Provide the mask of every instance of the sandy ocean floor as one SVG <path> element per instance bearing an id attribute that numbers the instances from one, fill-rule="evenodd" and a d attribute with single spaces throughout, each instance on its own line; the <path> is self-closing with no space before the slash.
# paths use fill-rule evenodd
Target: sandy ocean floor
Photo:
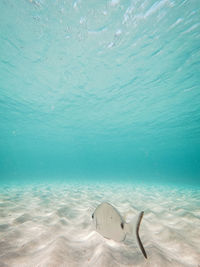
<path id="1" fill-rule="evenodd" d="M 57 186 L 53 185 L 0 187 L 0 267 L 35 266 L 62 267 L 66 266 L 73 267 L 96 266 L 100 267 L 135 266 L 145 266 L 162 267 L 171 266 L 200 267 L 200 189 L 184 189 L 166 187 L 138 185 L 139 186 L 127 185 L 122 186 L 117 184 L 109 185 L 75 185 L 65 184 Z M 138 215 L 141 210 L 145 211 L 140 230 L 140 235 L 148 256 L 147 261 L 138 248 L 135 236 L 128 236 L 124 242 L 120 243 L 105 239 L 94 230 L 91 215 L 96 207 L 103 201 L 107 201 L 114 205 L 122 214 L 127 214 L 128 219 Z"/>

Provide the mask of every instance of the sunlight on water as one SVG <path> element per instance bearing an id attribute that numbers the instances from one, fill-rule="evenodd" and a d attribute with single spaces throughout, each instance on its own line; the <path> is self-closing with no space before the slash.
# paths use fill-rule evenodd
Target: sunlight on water
<path id="1" fill-rule="evenodd" d="M 200 172 L 200 141 L 200 94 L 199 87 L 200 51 L 199 47 L 200 33 L 199 13 L 200 9 L 199 1 L 182 1 L 162 0 L 157 2 L 150 0 L 124 1 L 120 0 L 102 1 L 64 0 L 56 1 L 34 0 L 7 1 L 3 0 L 0 4 L 1 15 L 0 20 L 0 130 L 0 162 L 2 179 L 20 179 L 28 175 L 42 177 L 58 176 L 71 177 L 75 176 L 94 179 L 97 174 L 102 177 L 133 177 L 137 179 L 197 183 Z"/>
<path id="2" fill-rule="evenodd" d="M 200 90 L 200 0 L 16 0 L 0 0 L 0 7 L 0 267 L 24 266 L 53 267 L 129 267 L 133 266 L 186 267 L 200 267 L 199 231 L 200 227 Z M 111 203 L 114 216 L 107 210 L 102 210 L 100 224 L 97 212 L 92 216 L 99 204 L 105 201 Z M 144 214 L 140 229 L 140 236 L 147 255 L 147 260 L 143 255 L 137 242 L 139 227 L 139 214 Z M 126 239 L 120 242 L 104 238 L 105 235 L 111 237 L 110 231 L 118 236 L 119 232 Z"/>

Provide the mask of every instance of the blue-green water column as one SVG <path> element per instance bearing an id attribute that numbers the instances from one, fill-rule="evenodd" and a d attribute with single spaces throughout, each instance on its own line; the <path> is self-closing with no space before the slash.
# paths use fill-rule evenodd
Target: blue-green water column
<path id="1" fill-rule="evenodd" d="M 199 20 L 200 4 L 199 0 L 185 1 L 160 0 L 136 1 L 115 0 L 109 1 L 74 1 L 62 0 L 58 1 L 32 0 L 7 1 L 0 1 L 0 177 L 0 183 L 60 180 L 105 180 L 159 183 L 183 183 L 200 185 L 200 94 L 199 81 L 200 60 L 200 24 Z"/>

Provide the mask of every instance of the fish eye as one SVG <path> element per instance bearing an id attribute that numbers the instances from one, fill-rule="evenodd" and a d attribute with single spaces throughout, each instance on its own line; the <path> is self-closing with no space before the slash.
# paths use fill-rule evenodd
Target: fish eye
<path id="1" fill-rule="evenodd" d="M 124 229 L 124 225 L 122 221 L 121 226 L 121 228 Z"/>
<path id="2" fill-rule="evenodd" d="M 92 219 L 94 219 L 94 212 L 92 215 Z"/>

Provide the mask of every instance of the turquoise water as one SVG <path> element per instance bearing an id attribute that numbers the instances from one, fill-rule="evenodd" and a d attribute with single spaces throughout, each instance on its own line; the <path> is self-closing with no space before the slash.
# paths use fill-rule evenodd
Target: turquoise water
<path id="1" fill-rule="evenodd" d="M 22 0 L 18 1 L 0 0 L 0 178 L 0 183 L 44 181 L 127 181 L 151 183 L 166 183 L 200 185 L 200 26 L 200 4 L 198 0 L 183 1 L 178 0 L 144 1 L 115 0 L 109 1 L 73 0 Z"/>

